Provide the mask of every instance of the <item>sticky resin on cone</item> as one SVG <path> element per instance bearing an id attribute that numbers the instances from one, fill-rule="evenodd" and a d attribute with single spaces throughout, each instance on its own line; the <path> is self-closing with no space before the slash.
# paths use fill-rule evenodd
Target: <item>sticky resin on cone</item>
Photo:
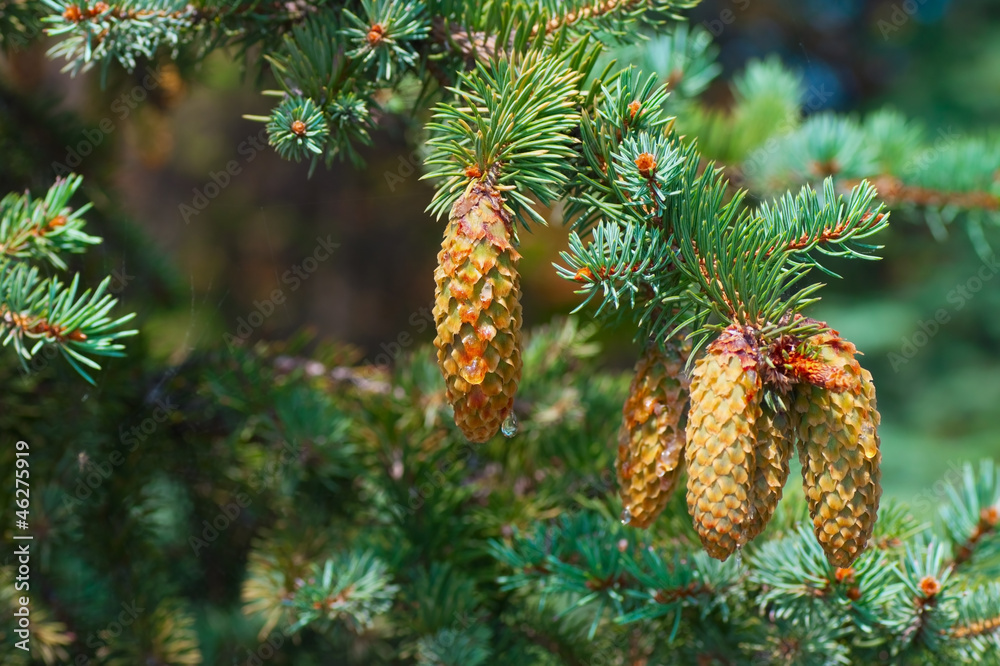
<path id="1" fill-rule="evenodd" d="M 666 506 L 682 471 L 682 459 L 686 437 L 680 425 L 688 395 L 688 381 L 684 375 L 684 366 L 690 349 L 668 346 L 666 353 L 656 345 L 651 345 L 636 364 L 635 373 L 623 410 L 623 420 L 620 428 L 616 470 L 623 509 L 623 522 L 634 527 L 647 528 Z"/>
<path id="2" fill-rule="evenodd" d="M 456 423 L 470 441 L 485 442 L 496 434 L 512 409 L 514 397 L 521 375 L 521 314 L 519 278 L 516 266 L 520 256 L 512 245 L 512 221 L 497 190 L 483 182 L 473 181 L 452 208 L 435 272 L 436 285 L 434 313 L 437 333 L 435 340 L 438 364 L 446 382 L 447 397 L 454 409 Z"/>

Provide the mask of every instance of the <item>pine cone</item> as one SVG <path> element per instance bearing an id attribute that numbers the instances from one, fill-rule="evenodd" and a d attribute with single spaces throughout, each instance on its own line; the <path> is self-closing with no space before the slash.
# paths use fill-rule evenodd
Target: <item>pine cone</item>
<path id="1" fill-rule="evenodd" d="M 686 460 L 688 472 L 687 504 L 702 543 L 710 556 L 723 561 L 747 540 L 753 493 L 752 476 L 755 471 L 755 426 L 760 415 L 761 381 L 757 372 L 757 352 L 737 327 L 729 327 L 708 347 L 705 355 L 696 362 L 691 379 L 691 406 L 686 430 L 687 438 Z"/>
<path id="2" fill-rule="evenodd" d="M 783 489 L 789 473 L 789 462 L 792 451 L 793 433 L 785 413 L 773 413 L 768 407 L 763 407 L 760 416 L 755 424 L 755 437 L 756 441 L 755 460 L 756 464 L 753 479 L 752 515 L 747 528 L 747 541 L 755 538 L 763 531 L 770 520 L 783 493 Z"/>
<path id="3" fill-rule="evenodd" d="M 880 422 L 871 375 L 855 361 L 856 347 L 831 331 L 813 336 L 810 342 L 819 349 L 821 360 L 840 371 L 846 380 L 844 389 L 839 391 L 806 384 L 796 387 L 794 408 L 798 414 L 799 453 L 803 475 L 803 483 L 816 535 L 832 565 L 847 568 L 865 549 L 874 529 L 881 494 L 879 437 L 876 431 Z"/>
<path id="4" fill-rule="evenodd" d="M 454 409 L 456 423 L 472 442 L 485 442 L 496 433 L 513 407 L 514 396 L 521 376 L 521 314 L 519 278 L 516 266 L 520 256 L 511 243 L 512 230 L 510 214 L 504 210 L 500 193 L 485 183 L 474 180 L 453 206 L 435 272 L 436 288 L 434 314 L 437 330 L 435 342 L 439 367 L 445 379 L 447 396 Z"/>
<path id="5" fill-rule="evenodd" d="M 623 421 L 620 428 L 617 462 L 617 476 L 624 509 L 623 519 L 627 524 L 641 528 L 647 528 L 666 506 L 682 470 L 681 459 L 686 439 L 680 423 L 688 396 L 689 383 L 684 374 L 684 367 L 690 348 L 689 344 L 680 348 L 669 345 L 666 354 L 653 344 L 637 362 L 629 393 L 623 408 Z"/>

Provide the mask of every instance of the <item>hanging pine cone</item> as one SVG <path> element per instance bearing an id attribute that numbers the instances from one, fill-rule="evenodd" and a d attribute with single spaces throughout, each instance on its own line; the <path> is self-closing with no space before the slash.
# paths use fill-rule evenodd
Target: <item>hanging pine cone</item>
<path id="1" fill-rule="evenodd" d="M 747 527 L 747 541 L 756 538 L 764 529 L 770 520 L 783 493 L 783 488 L 788 477 L 793 438 L 787 415 L 783 413 L 775 413 L 769 408 L 765 406 L 755 424 L 755 469 L 753 475 L 752 515 Z"/>
<path id="2" fill-rule="evenodd" d="M 799 452 L 803 475 L 803 483 L 816 535 L 832 565 L 846 568 L 862 553 L 871 537 L 881 496 L 879 439 L 877 429 L 880 422 L 871 375 L 854 359 L 857 349 L 834 332 L 825 332 L 810 339 L 810 343 L 819 350 L 819 360 L 838 371 L 845 381 L 839 390 L 806 384 L 796 386 L 794 407 L 798 415 Z"/>
<path id="3" fill-rule="evenodd" d="M 709 555 L 723 561 L 747 540 L 747 528 L 750 521 L 753 492 L 752 478 L 756 468 L 754 435 L 757 420 L 760 416 L 761 381 L 757 372 L 757 353 L 752 344 L 737 327 L 729 327 L 708 347 L 705 355 L 696 362 L 691 379 L 691 405 L 686 432 L 687 437 L 686 462 L 688 471 L 687 500 L 689 510 L 702 543 Z"/>
<path id="4" fill-rule="evenodd" d="M 439 366 L 446 382 L 447 396 L 454 409 L 456 423 L 472 442 L 485 442 L 496 433 L 513 407 L 514 396 L 521 376 L 521 314 L 519 278 L 516 266 L 520 256 L 511 244 L 512 232 L 510 215 L 505 211 L 500 193 L 486 183 L 474 180 L 453 206 L 435 272 L 436 288 L 434 314 L 437 331 L 435 342 Z"/>
<path id="5" fill-rule="evenodd" d="M 636 364 L 635 373 L 623 410 L 623 420 L 620 428 L 617 461 L 617 475 L 623 506 L 623 521 L 635 527 L 647 528 L 664 509 L 681 473 L 681 459 L 686 439 L 680 423 L 688 396 L 688 381 L 684 374 L 684 367 L 690 348 L 689 344 L 680 347 L 668 344 L 667 351 L 663 353 L 657 345 L 651 345 Z"/>

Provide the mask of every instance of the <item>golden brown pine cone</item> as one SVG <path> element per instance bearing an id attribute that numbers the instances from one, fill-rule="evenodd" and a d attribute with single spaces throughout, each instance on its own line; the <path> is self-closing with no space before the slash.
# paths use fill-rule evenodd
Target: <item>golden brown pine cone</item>
<path id="1" fill-rule="evenodd" d="M 855 361 L 856 348 L 833 332 L 825 332 L 812 337 L 810 343 L 818 348 L 820 360 L 839 370 L 847 380 L 843 389 L 838 391 L 807 384 L 796 386 L 794 408 L 798 415 L 799 452 L 803 476 L 803 484 L 814 526 L 814 531 L 831 564 L 838 567 L 849 567 L 867 546 L 874 528 L 881 496 L 879 439 L 877 431 L 880 422 L 871 375 Z"/>
<path id="2" fill-rule="evenodd" d="M 756 447 L 755 456 L 755 470 L 753 476 L 753 512 L 747 527 L 747 541 L 756 538 L 767 526 L 783 494 L 783 488 L 789 473 L 789 462 L 792 451 L 793 433 L 786 414 L 773 412 L 769 407 L 763 406 L 760 418 L 756 421 L 755 428 Z"/>
<path id="3" fill-rule="evenodd" d="M 483 442 L 494 436 L 512 409 L 514 397 L 521 375 L 521 314 L 519 277 L 516 266 L 520 256 L 511 243 L 512 231 L 510 214 L 503 208 L 503 200 L 499 192 L 485 183 L 474 180 L 453 206 L 435 271 L 436 291 L 433 312 L 437 329 L 435 342 L 439 367 L 445 379 L 447 396 L 454 409 L 456 423 L 470 441 Z"/>
<path id="4" fill-rule="evenodd" d="M 689 382 L 684 373 L 684 367 L 690 348 L 690 344 L 679 346 L 668 343 L 667 352 L 662 351 L 657 345 L 651 345 L 636 364 L 634 377 L 623 410 L 623 420 L 620 428 L 617 461 L 617 475 L 623 506 L 623 521 L 633 527 L 647 528 L 665 507 L 681 473 L 681 462 L 686 438 L 680 424 L 687 399 Z"/>
<path id="5" fill-rule="evenodd" d="M 752 476 L 755 470 L 755 424 L 760 416 L 761 382 L 756 369 L 758 362 L 756 349 L 737 327 L 730 326 L 709 346 L 705 353 L 695 364 L 691 380 L 691 405 L 686 431 L 687 437 L 686 460 L 688 472 L 687 503 L 697 532 L 708 554 L 723 561 L 747 541 L 753 495 Z"/>

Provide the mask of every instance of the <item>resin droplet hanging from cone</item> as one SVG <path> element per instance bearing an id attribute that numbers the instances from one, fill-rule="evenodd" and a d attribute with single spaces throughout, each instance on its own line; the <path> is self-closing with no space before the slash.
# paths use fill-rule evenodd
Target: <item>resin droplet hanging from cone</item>
<path id="1" fill-rule="evenodd" d="M 520 257 L 512 243 L 512 221 L 499 192 L 487 182 L 473 180 L 452 207 L 435 274 L 436 288 L 433 312 L 437 331 L 435 341 L 438 363 L 445 380 L 448 399 L 454 409 L 456 423 L 470 441 L 485 442 L 497 433 L 511 412 L 515 393 L 521 376 L 521 312 L 519 278 L 516 266 Z"/>

